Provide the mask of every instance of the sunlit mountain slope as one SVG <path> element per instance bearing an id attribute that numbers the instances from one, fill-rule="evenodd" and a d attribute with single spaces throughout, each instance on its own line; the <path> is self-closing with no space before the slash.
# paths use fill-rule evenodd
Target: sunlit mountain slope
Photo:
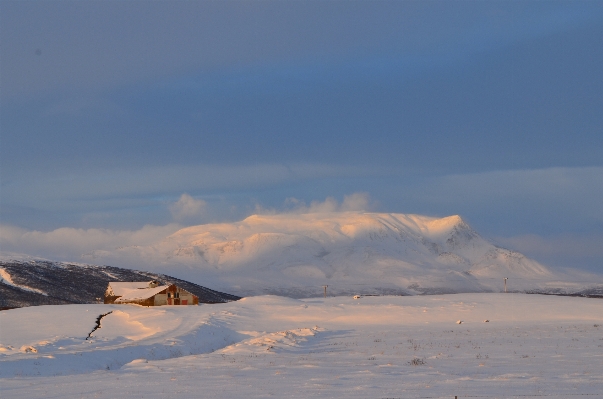
<path id="1" fill-rule="evenodd" d="M 113 253 L 97 253 L 90 255 L 108 262 L 123 260 L 135 262 L 199 282 L 210 280 L 220 288 L 241 295 L 272 293 L 297 297 L 320 294 L 326 284 L 330 294 L 404 294 L 503 291 L 504 278 L 508 278 L 508 290 L 547 290 L 558 277 L 544 266 L 516 252 L 499 247 L 483 238 L 458 216 L 439 218 L 416 215 L 352 212 L 329 213 L 254 215 L 235 223 L 208 224 L 185 228 L 150 246 L 121 248 Z"/>

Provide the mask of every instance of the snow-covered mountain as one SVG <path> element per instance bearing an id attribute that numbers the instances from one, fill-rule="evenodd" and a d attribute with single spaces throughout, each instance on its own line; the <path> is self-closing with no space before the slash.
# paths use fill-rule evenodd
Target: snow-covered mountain
<path id="1" fill-rule="evenodd" d="M 239 295 L 248 295 L 268 293 L 299 297 L 320 295 L 327 284 L 329 294 L 408 294 L 503 291 L 505 277 L 509 291 L 574 292 L 585 287 L 569 282 L 567 278 L 517 252 L 498 247 L 483 238 L 458 216 L 438 218 L 417 215 L 351 212 L 255 215 L 235 223 L 207 224 L 185 228 L 149 246 L 125 247 L 112 251 L 96 251 L 85 256 L 86 261 L 95 263 L 126 264 L 167 273 L 202 284 L 209 280 L 216 288 Z"/>

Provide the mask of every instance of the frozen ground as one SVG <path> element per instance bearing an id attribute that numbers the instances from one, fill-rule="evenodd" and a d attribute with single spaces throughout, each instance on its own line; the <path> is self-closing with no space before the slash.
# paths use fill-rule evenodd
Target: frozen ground
<path id="1" fill-rule="evenodd" d="M 562 398 L 603 397 L 603 300 L 518 294 L 457 294 L 440 296 L 335 298 L 297 300 L 273 296 L 253 297 L 226 304 L 183 307 L 146 308 L 127 305 L 73 305 L 30 307 L 0 312 L 0 398 L 158 398 L 175 397 L 242 398 L 383 398 L 544 397 Z M 101 321 L 101 326 L 86 339 L 96 324 L 97 316 L 108 313 Z"/>

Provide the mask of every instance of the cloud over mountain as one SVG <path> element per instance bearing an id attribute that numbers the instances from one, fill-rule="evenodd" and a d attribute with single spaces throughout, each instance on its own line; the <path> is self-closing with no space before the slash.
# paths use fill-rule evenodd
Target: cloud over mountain
<path id="1" fill-rule="evenodd" d="M 184 192 L 176 203 L 171 204 L 169 208 L 175 220 L 180 221 L 187 219 L 192 218 L 198 217 L 203 214 L 206 206 L 206 202 L 200 199 L 196 199 Z"/>
<path id="2" fill-rule="evenodd" d="M 546 267 L 517 252 L 498 247 L 481 237 L 458 215 L 441 218 L 416 215 L 376 213 L 349 211 L 253 215 L 237 223 L 206 224 L 184 228 L 149 245 L 121 247 L 111 251 L 93 251 L 84 257 L 85 261 L 118 264 L 125 261 L 187 277 L 193 281 L 216 280 L 220 288 L 244 295 L 266 293 L 274 293 L 296 296 L 316 295 L 323 285 L 329 285 L 334 293 L 384 293 L 407 294 L 423 293 L 501 291 L 504 277 L 510 278 L 514 291 L 541 288 L 560 278 Z M 316 209 L 330 208 L 328 199 Z"/>

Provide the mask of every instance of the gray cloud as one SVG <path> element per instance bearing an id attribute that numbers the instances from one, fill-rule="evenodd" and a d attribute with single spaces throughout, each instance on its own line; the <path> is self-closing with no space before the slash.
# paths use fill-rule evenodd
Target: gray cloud
<path id="1" fill-rule="evenodd" d="M 57 260 L 93 262 L 96 256 L 103 256 L 113 252 L 120 247 L 150 245 L 185 227 L 181 224 L 172 223 L 162 226 L 146 225 L 138 230 L 122 229 L 106 229 L 92 228 L 88 229 L 64 227 L 48 231 L 30 230 L 4 224 L 0 226 L 0 246 L 3 252 L 23 253 Z M 312 201 L 308 206 L 302 201 L 292 199 L 286 200 L 284 212 L 297 213 L 333 212 L 367 210 L 370 206 L 370 196 L 366 193 L 354 193 L 344 197 L 341 203 L 330 196 L 323 201 Z M 200 216 L 207 211 L 207 203 L 201 199 L 196 199 L 186 193 L 181 195 L 179 199 L 169 205 L 170 210 L 176 220 L 189 222 L 198 221 Z M 276 213 L 284 211 L 269 210 L 258 207 L 253 213 Z"/>
<path id="2" fill-rule="evenodd" d="M 204 214 L 207 203 L 200 199 L 196 199 L 184 192 L 180 197 L 178 201 L 170 205 L 169 208 L 175 220 L 178 221 L 189 220 L 198 218 Z"/>
<path id="3" fill-rule="evenodd" d="M 426 179 L 411 185 L 404 195 L 409 203 L 422 203 L 425 209 L 431 208 L 440 211 L 465 214 L 482 229 L 492 233 L 498 230 L 497 235 L 510 234 L 514 235 L 528 232 L 544 234 L 547 230 L 552 233 L 569 232 L 573 230 L 583 231 L 603 229 L 603 208 L 600 203 L 603 196 L 603 167 L 587 167 L 583 168 L 550 168 L 530 170 L 516 170 L 450 175 Z"/>
<path id="4" fill-rule="evenodd" d="M 375 205 L 371 199 L 369 194 L 360 192 L 344 195 L 342 203 L 333 197 L 327 197 L 324 201 L 312 200 L 308 206 L 305 201 L 292 197 L 286 199 L 284 205 L 285 210 L 267 209 L 263 209 L 260 205 L 256 205 L 256 211 L 259 213 L 269 213 L 274 214 L 283 212 L 288 213 L 318 213 L 335 212 L 358 211 L 369 211 L 373 209 Z"/>
<path id="5" fill-rule="evenodd" d="M 516 250 L 545 264 L 555 267 L 591 269 L 589 270 L 603 272 L 603 233 L 599 232 L 587 234 L 567 234 L 555 235 L 548 237 L 533 234 L 511 237 L 496 237 L 495 242 L 501 245 Z"/>
<path id="6" fill-rule="evenodd" d="M 597 4 L 585 2 L 568 9 L 564 4 L 523 4 L 519 7 L 509 2 L 490 2 L 477 5 L 471 2 L 432 2 L 420 4 L 409 2 L 362 2 L 348 3 L 326 2 L 149 2 L 143 3 L 91 1 L 84 2 L 63 1 L 59 2 L 3 2 L 0 27 L 2 36 L 3 96 L 67 89 L 91 89 L 147 80 L 171 74 L 186 74 L 192 71 L 231 68 L 275 62 L 295 62 L 301 59 L 344 57 L 356 57 L 368 54 L 398 53 L 407 55 L 438 52 L 455 53 L 480 50 L 485 46 L 502 46 L 520 38 L 538 36 L 577 25 L 596 18 Z"/>
<path id="7" fill-rule="evenodd" d="M 154 226 L 148 225 L 136 230 L 90 229 L 82 229 L 65 227 L 46 232 L 34 230 L 28 230 L 6 225 L 0 225 L 0 246 L 3 252 L 25 253 L 29 255 L 39 256 L 55 260 L 82 261 L 82 255 L 92 254 L 96 251 L 113 251 L 120 247 L 139 245 L 149 245 L 173 233 L 183 226 L 175 224 L 169 224 L 164 226 Z"/>
<path id="8" fill-rule="evenodd" d="M 28 174 L 17 173 L 3 180 L 2 200 L 6 204 L 19 204 L 33 207 L 54 209 L 64 207 L 71 207 L 76 203 L 84 203 L 91 200 L 104 202 L 121 197 L 138 197 L 152 195 L 166 195 L 171 196 L 175 193 L 209 190 L 241 190 L 268 187 L 289 182 L 326 178 L 370 175 L 378 173 L 378 169 L 354 167 L 339 165 L 309 164 L 254 164 L 256 165 L 226 166 L 196 165 L 192 166 L 164 166 L 141 168 L 85 170 L 76 170 L 57 172 L 50 175 Z"/>

